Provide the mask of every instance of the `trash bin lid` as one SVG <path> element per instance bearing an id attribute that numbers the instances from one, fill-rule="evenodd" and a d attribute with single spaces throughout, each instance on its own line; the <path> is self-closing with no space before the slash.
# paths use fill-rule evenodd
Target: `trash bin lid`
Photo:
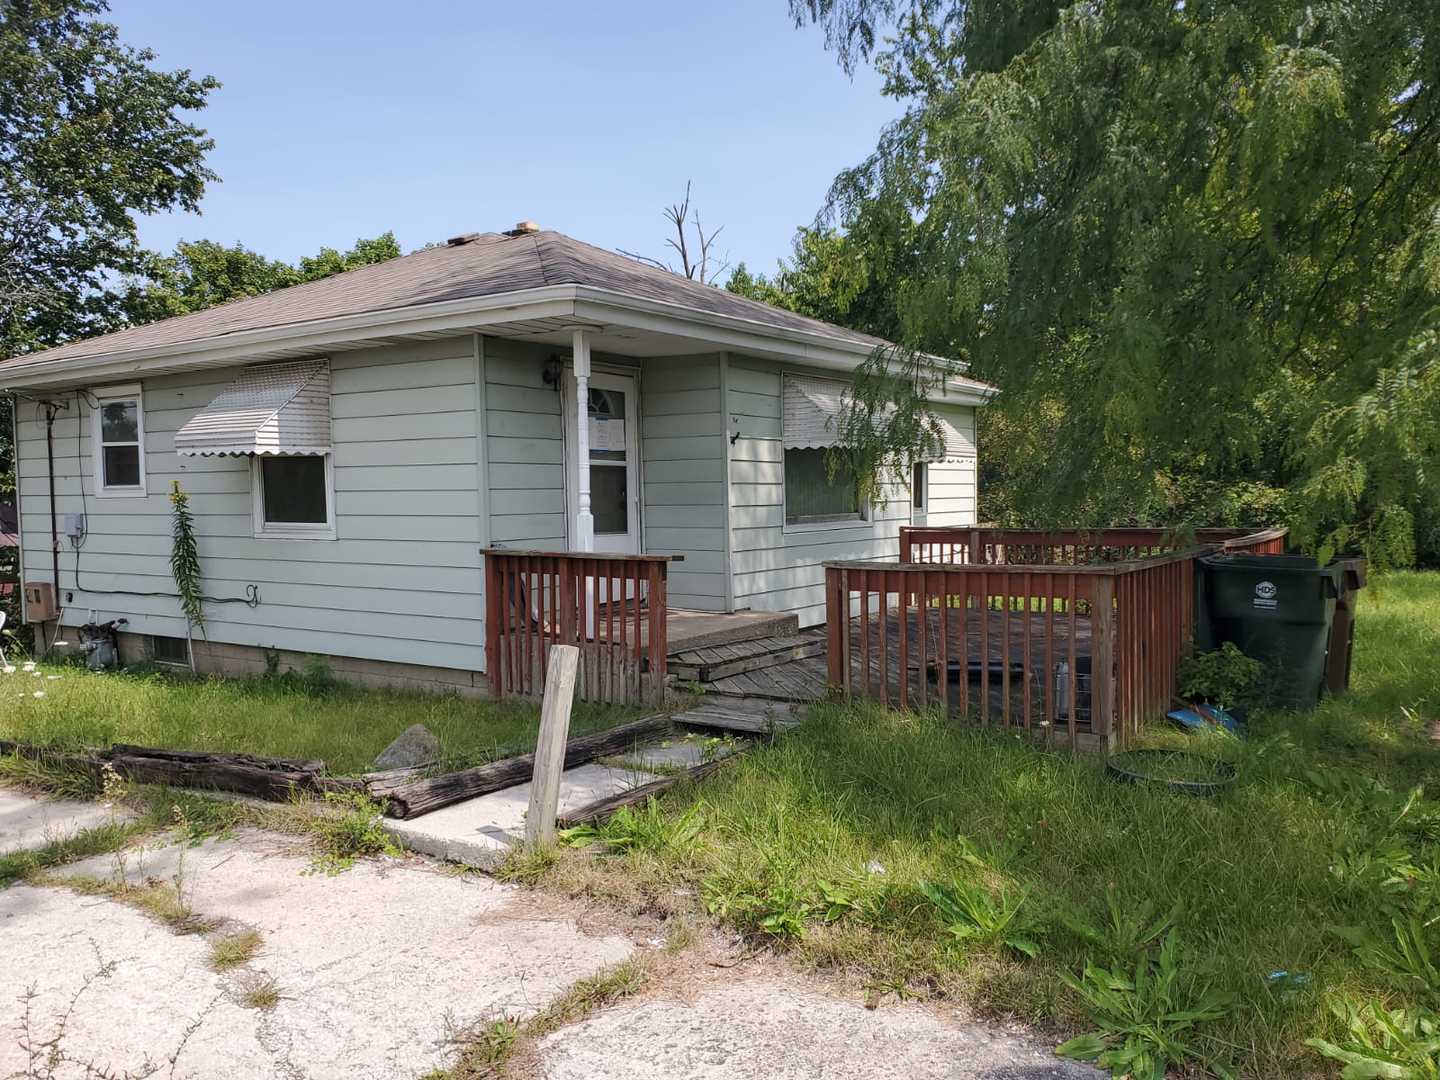
<path id="1" fill-rule="evenodd" d="M 1343 569 L 1339 564 L 1321 568 L 1313 557 L 1300 555 L 1211 555 L 1200 557 L 1200 562 L 1208 568 L 1223 570 L 1253 571 L 1273 575 L 1290 575 L 1321 576 L 1329 578 L 1338 585 Z"/>

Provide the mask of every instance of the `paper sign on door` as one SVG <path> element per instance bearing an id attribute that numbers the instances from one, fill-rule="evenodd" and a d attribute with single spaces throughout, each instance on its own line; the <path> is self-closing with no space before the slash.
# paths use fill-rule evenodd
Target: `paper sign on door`
<path id="1" fill-rule="evenodd" d="M 589 418 L 589 442 L 591 451 L 624 451 L 626 447 L 625 419 L 607 419 Z"/>

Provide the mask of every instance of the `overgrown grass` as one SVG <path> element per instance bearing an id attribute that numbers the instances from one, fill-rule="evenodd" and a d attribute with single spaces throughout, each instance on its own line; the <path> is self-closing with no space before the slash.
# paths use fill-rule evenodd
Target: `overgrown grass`
<path id="1" fill-rule="evenodd" d="M 772 943 L 814 963 L 856 971 L 877 990 L 954 997 L 1067 1034 L 1102 1027 L 1112 1047 L 1142 1054 L 1132 1071 L 1147 1076 L 1164 1050 L 1114 1034 L 1115 1014 L 1186 1006 L 1204 1015 L 1169 1033 L 1190 1057 L 1259 1077 L 1327 1071 L 1305 1040 L 1345 1041 L 1344 1001 L 1440 1009 L 1423 977 L 1401 970 L 1422 948 L 1440 952 L 1440 804 L 1414 788 L 1440 779 L 1440 750 L 1427 735 L 1440 710 L 1440 574 L 1393 574 L 1362 596 L 1353 692 L 1310 713 L 1259 716 L 1246 739 L 1201 741 L 1237 762 L 1240 782 L 1227 795 L 1207 800 L 1108 780 L 1099 759 L 1038 750 L 1003 732 L 959 728 L 937 714 L 902 715 L 860 705 L 818 706 L 800 729 L 663 803 L 664 814 L 641 810 L 576 840 L 598 840 L 609 853 L 587 856 L 612 877 L 651 882 L 659 894 L 684 884 L 698 891 L 711 913 L 761 942 Z M 1414 942 L 1395 941 L 1392 913 L 1421 911 Z M 556 884 L 578 881 L 570 853 L 541 875 Z M 1159 743 L 1195 739 L 1159 732 Z"/>
<path id="2" fill-rule="evenodd" d="M 467 699 L 451 695 L 372 690 L 334 682 L 320 670 L 247 679 L 189 678 L 159 672 L 91 673 L 78 666 L 41 664 L 34 673 L 18 669 L 0 676 L 0 738 L 63 748 L 128 743 L 177 749 L 213 750 L 323 760 L 334 774 L 365 772 L 375 757 L 405 728 L 421 722 L 439 738 L 446 764 L 461 767 L 533 749 L 538 727 L 538 706 L 525 703 Z M 642 715 L 634 709 L 577 701 L 571 731 L 583 735 Z"/>

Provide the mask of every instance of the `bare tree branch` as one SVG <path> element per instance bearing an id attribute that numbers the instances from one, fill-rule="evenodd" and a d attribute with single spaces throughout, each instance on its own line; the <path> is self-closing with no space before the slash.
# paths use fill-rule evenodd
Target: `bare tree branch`
<path id="1" fill-rule="evenodd" d="M 707 234 L 702 226 L 698 211 L 691 210 L 692 182 L 687 180 L 684 199 L 663 209 L 662 214 L 674 231 L 674 236 L 666 239 L 664 244 L 679 256 L 680 267 L 624 249 L 617 249 L 619 253 L 640 262 L 675 273 L 702 284 L 711 282 L 731 266 L 728 259 L 717 261 L 711 256 L 711 247 L 717 237 L 723 230 L 723 225 Z M 695 236 L 689 236 L 692 229 Z"/>

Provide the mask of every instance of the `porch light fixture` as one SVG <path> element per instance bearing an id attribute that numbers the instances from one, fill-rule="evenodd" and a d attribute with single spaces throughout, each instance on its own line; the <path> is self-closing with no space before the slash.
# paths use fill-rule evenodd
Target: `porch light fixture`
<path id="1" fill-rule="evenodd" d="M 542 372 L 542 381 L 558 393 L 561 388 L 561 379 L 563 372 L 563 361 L 559 356 L 552 354 L 547 361 Z"/>

